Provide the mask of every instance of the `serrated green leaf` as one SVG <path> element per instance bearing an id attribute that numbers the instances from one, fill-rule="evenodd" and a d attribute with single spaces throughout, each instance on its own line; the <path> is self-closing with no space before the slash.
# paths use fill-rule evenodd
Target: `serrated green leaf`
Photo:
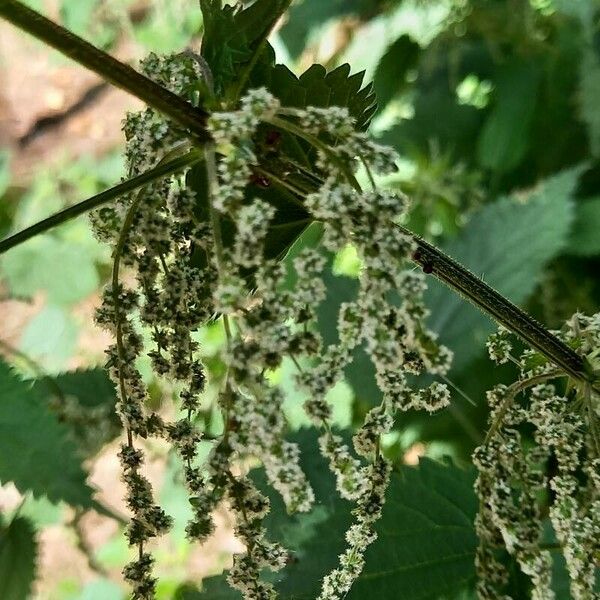
<path id="1" fill-rule="evenodd" d="M 380 61 L 376 70 L 374 78 L 374 90 L 377 98 L 378 110 L 383 110 L 392 99 L 403 92 L 407 86 L 406 77 L 409 71 L 415 68 L 420 55 L 420 46 L 407 35 L 401 35 L 388 49 Z"/>
<path id="2" fill-rule="evenodd" d="M 16 375 L 5 362 L 0 361 L 0 482 L 4 483 L 12 481 L 21 493 L 32 492 L 34 496 L 46 496 L 53 502 L 63 501 L 73 505 L 88 508 L 92 506 L 92 490 L 86 483 L 86 474 L 77 455 L 76 446 L 70 441 L 68 428 L 59 422 L 38 392 Z"/>
<path id="3" fill-rule="evenodd" d="M 577 256 L 590 256 L 600 254 L 600 197 L 584 201 L 577 205 L 575 219 L 567 249 L 567 253 Z"/>
<path id="4" fill-rule="evenodd" d="M 230 85 L 236 85 L 240 74 L 251 62 L 260 45 L 271 29 L 284 4 L 284 0 L 258 0 L 245 9 L 239 6 L 223 5 L 221 0 L 200 0 L 200 6 L 203 14 L 204 32 L 201 51 L 212 72 L 217 95 L 226 96 Z"/>
<path id="5" fill-rule="evenodd" d="M 122 429 L 121 422 L 116 412 L 115 406 L 117 397 L 114 385 L 104 369 L 96 368 L 59 373 L 50 380 L 40 379 L 34 382 L 34 388 L 45 398 L 55 397 L 59 392 L 61 397 L 53 399 L 58 403 L 53 407 L 61 422 L 69 428 L 72 438 L 77 444 L 84 458 L 95 454 L 107 443 L 118 436 Z M 68 404 L 65 408 L 62 403 Z"/>
<path id="6" fill-rule="evenodd" d="M 367 552 L 365 570 L 347 598 L 358 600 L 382 599 L 387 600 L 433 600 L 446 597 L 473 583 L 475 576 L 474 558 L 478 542 L 474 527 L 474 519 L 479 505 L 473 489 L 475 474 L 473 469 L 466 471 L 450 464 L 446 465 L 427 459 L 421 459 L 418 467 L 403 467 L 399 476 L 393 476 L 382 519 L 377 527 L 378 539 Z"/>
<path id="7" fill-rule="evenodd" d="M 528 149 L 530 129 L 535 110 L 538 89 L 541 78 L 541 69 L 536 62 L 513 61 L 501 68 L 496 80 L 496 96 L 495 105 L 480 134 L 478 146 L 478 157 L 481 165 L 496 172 L 505 173 L 518 165 Z"/>
<path id="8" fill-rule="evenodd" d="M 32 585 L 35 579 L 37 552 L 37 543 L 33 526 L 28 519 L 17 517 L 7 525 L 0 524 L 0 597 L 4 600 L 24 600 L 30 596 Z"/>
<path id="9" fill-rule="evenodd" d="M 458 237 L 444 248 L 447 254 L 460 262 L 510 300 L 518 304 L 524 302 L 534 290 L 541 277 L 545 266 L 564 249 L 568 239 L 574 215 L 573 196 L 581 169 L 575 168 L 561 173 L 545 181 L 526 196 L 520 195 L 502 198 L 494 203 L 486 206 L 476 213 Z M 454 368 L 458 372 L 482 351 L 486 339 L 494 326 L 490 319 L 445 286 L 430 278 L 426 301 L 431 312 L 430 327 L 440 334 L 440 341 L 455 351 Z"/>
<path id="10" fill-rule="evenodd" d="M 275 54 L 268 44 L 263 55 L 264 63 L 256 68 L 251 75 L 250 82 L 252 87 L 266 86 L 280 101 L 282 106 L 300 108 L 311 106 L 326 108 L 332 106 L 346 107 L 356 122 L 358 128 L 363 130 L 367 128 L 376 109 L 376 97 L 371 83 L 362 88 L 365 72 L 351 73 L 350 65 L 343 64 L 329 72 L 322 65 L 314 64 L 298 77 L 285 66 L 275 63 Z"/>

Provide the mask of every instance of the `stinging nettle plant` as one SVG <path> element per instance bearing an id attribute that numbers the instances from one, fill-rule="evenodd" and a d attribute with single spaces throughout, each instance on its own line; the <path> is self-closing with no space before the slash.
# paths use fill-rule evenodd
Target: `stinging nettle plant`
<path id="1" fill-rule="evenodd" d="M 269 486 L 280 495 L 289 514 L 311 511 L 316 496 L 302 468 L 299 444 L 288 439 L 282 392 L 269 378 L 287 356 L 295 365 L 294 385 L 308 396 L 304 409 L 318 432 L 318 448 L 336 479 L 337 494 L 352 503 L 352 519 L 337 566 L 321 581 L 319 600 L 345 598 L 363 570 L 367 548 L 375 543 L 392 469 L 382 450 L 382 437 L 391 431 L 396 418 L 410 408 L 434 413 L 451 402 L 445 379 L 453 356 L 425 326 L 425 275 L 433 275 L 494 318 L 502 327 L 487 343 L 492 360 L 517 363 L 520 377 L 512 386 L 498 386 L 487 394 L 491 412 L 489 432 L 473 457 L 478 470 L 478 592 L 480 599 L 506 598 L 509 574 L 499 556 L 506 550 L 531 580 L 534 598 L 552 599 L 550 556 L 542 541 L 546 508 L 565 559 L 574 599 L 593 599 L 600 535 L 599 316 L 574 315 L 558 333 L 546 330 L 460 265 L 401 225 L 409 199 L 377 187 L 377 176 L 395 172 L 397 156 L 364 133 L 376 109 L 374 92 L 346 65 L 329 72 L 317 64 L 298 77 L 276 61 L 268 36 L 292 2 L 284 0 L 257 0 L 248 7 L 225 5 L 219 0 L 200 0 L 205 32 L 200 53 L 146 57 L 137 73 L 14 0 L 0 0 L 0 15 L 148 103 L 148 109 L 125 118 L 127 179 L 121 184 L 0 242 L 0 253 L 77 215 L 89 212 L 95 235 L 112 247 L 112 277 L 97 313 L 97 323 L 114 334 L 106 365 L 119 395 L 118 410 L 126 434 L 119 454 L 131 517 L 125 533 L 136 554 L 123 572 L 135 598 L 154 598 L 156 583 L 149 541 L 169 530 L 171 519 L 157 502 L 143 468 L 142 438 L 164 437 L 181 456 L 193 517 L 185 529 L 189 539 L 202 543 L 213 533 L 213 510 L 224 502 L 235 516 L 235 532 L 246 550 L 236 555 L 227 580 L 245 599 L 277 598 L 274 573 L 283 570 L 294 558 L 263 526 L 271 503 L 245 467 L 257 458 L 263 466 Z M 327 394 L 351 366 L 355 349 L 364 344 L 384 400 L 369 411 L 351 439 L 334 430 Z M 203 434 L 196 423 L 207 378 L 195 334 L 204 324 L 220 318 L 226 334 L 225 374 L 217 396 L 224 426 L 203 465 L 196 459 Z M 326 294 L 323 278 L 328 253 L 336 253 L 351 243 L 362 263 L 356 296 L 339 307 L 336 343 L 325 345 L 317 329 L 317 311 Z M 177 384 L 181 411 L 179 420 L 168 422 L 148 408 L 148 393 L 135 361 L 142 353 L 150 357 L 155 375 Z M 307 244 L 294 256 L 292 280 L 282 260 L 309 227 L 318 227 L 319 244 Z M 515 357 L 509 337 L 512 331 L 528 348 Z M 134 274 L 135 282 L 122 276 L 126 269 Z M 358 169 L 369 187 L 358 184 Z"/>

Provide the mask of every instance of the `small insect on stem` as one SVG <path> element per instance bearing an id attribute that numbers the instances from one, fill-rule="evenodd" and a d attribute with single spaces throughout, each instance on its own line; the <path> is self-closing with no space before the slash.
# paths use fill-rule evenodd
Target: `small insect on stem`
<path id="1" fill-rule="evenodd" d="M 421 252 L 418 248 L 412 255 L 412 259 L 420 265 L 422 269 L 425 274 L 432 274 L 434 269 L 433 263 L 425 258 Z"/>

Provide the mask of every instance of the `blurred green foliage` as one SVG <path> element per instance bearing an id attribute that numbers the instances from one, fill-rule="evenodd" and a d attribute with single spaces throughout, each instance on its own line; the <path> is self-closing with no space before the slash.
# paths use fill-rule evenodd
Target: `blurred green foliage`
<path id="1" fill-rule="evenodd" d="M 251 81 L 277 86 L 301 103 L 331 104 L 359 80 L 351 75 L 365 68 L 380 102 L 375 112 L 368 92 L 356 109 L 378 139 L 397 148 L 402 160 L 398 174 L 379 183 L 406 192 L 413 201 L 407 225 L 438 245 L 551 328 L 579 309 L 598 312 L 600 299 L 600 8 L 596 0 L 299 0 L 271 42 L 275 52 L 251 74 Z M 85 219 L 76 220 L 14 249 L 0 259 L 2 295 L 25 302 L 43 297 L 44 307 L 26 324 L 17 348 L 8 348 L 10 362 L 35 383 L 26 383 L 15 370 L 0 362 L 0 483 L 13 482 L 27 497 L 19 512 L 4 515 L 0 527 L 0 598 L 25 599 L 35 576 L 36 530 L 63 520 L 63 503 L 99 509 L 85 480 L 88 464 L 117 433 L 112 386 L 99 369 L 65 372 L 78 351 L 82 325 L 74 309 L 96 295 L 107 279 L 109 251 L 94 240 Z M 402 467 L 393 484 L 378 543 L 369 554 L 365 575 L 370 583 L 359 582 L 351 597 L 393 599 L 470 597 L 474 543 L 472 473 L 453 464 L 424 460 L 417 469 Z M 511 366 L 499 370 L 485 359 L 484 341 L 493 326 L 486 317 L 432 280 L 428 294 L 431 325 L 457 355 L 450 378 L 455 390 L 452 408 L 434 417 L 406 414 L 385 450 L 399 461 L 410 448 L 423 443 L 428 455 L 451 454 L 457 464 L 467 467 L 471 450 L 481 439 L 487 417 L 485 390 L 511 376 Z M 269 527 L 294 548 L 300 562 L 292 565 L 278 583 L 285 597 L 314 597 L 317 577 L 341 549 L 341 531 L 348 518 L 346 507 L 335 505 L 325 468 L 309 450 L 315 446 L 299 408 L 302 400 L 289 383 L 288 364 L 271 376 L 287 392 L 286 412 L 305 451 L 304 461 L 321 501 L 312 514 L 290 521 L 275 496 Z M 140 51 L 172 52 L 199 44 L 203 21 L 196 2 L 185 0 L 60 0 L 59 15 L 65 25 L 104 48 L 115 49 L 122 40 L 133 40 Z M 25 190 L 10 180 L 10 153 L 0 151 L 0 237 L 117 182 L 123 171 L 119 153 L 63 161 L 49 170 L 42 165 Z M 159 590 L 159 598 L 235 598 L 220 577 L 184 586 L 190 549 L 182 531 L 188 508 L 179 463 L 169 455 L 160 498 L 177 522 L 171 537 L 177 556 L 158 555 L 170 570 Z M 378 398 L 369 360 L 359 351 L 344 383 L 331 393 L 338 427 L 348 430 Z M 328 298 L 321 311 L 322 333 L 328 342 L 335 340 L 335 311 L 355 287 L 359 265 L 350 247 L 333 259 L 327 276 Z M 217 434 L 221 425 L 213 400 L 224 371 L 218 355 L 224 339 L 218 322 L 208 326 L 198 335 L 212 379 L 203 416 L 206 431 Z M 64 579 L 53 597 L 83 600 L 124 598 L 120 586 L 102 577 L 86 586 Z M 120 534 L 102 547 L 95 557 L 108 568 L 126 561 L 127 550 Z M 257 17 L 248 24 L 245 38 L 228 37 L 241 65 L 261 23 Z M 418 546 L 422 562 L 442 561 L 424 571 L 415 560 L 415 540 L 408 524 L 423 522 L 428 546 Z M 150 381 L 153 402 L 169 411 L 174 390 L 163 382 Z M 557 562 L 555 584 L 558 599 L 570 598 Z M 214 22 L 215 37 L 204 44 L 219 44 L 229 23 Z M 224 70 L 223 88 L 235 88 L 235 71 Z M 311 227 L 297 245 L 317 243 L 319 237 Z M 335 77 L 318 67 L 297 79 L 317 57 Z M 435 537 L 445 525 L 456 529 L 456 536 Z M 514 599 L 528 597 L 516 577 Z M 277 249 L 287 248 L 288 238 L 275 241 Z M 349 61 L 353 72 L 334 69 Z M 42 2 L 31 0 L 27 4 L 43 10 Z M 317 547 L 328 545 L 327 560 Z M 94 440 L 88 429 L 104 433 Z"/>

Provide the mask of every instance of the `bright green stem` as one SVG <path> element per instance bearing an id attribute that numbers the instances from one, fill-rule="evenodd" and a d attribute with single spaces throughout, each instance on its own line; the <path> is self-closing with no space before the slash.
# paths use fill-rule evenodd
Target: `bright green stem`
<path id="1" fill-rule="evenodd" d="M 95 72 L 108 81 L 137 97 L 191 131 L 200 139 L 206 141 L 210 138 L 205 126 L 208 115 L 204 110 L 194 108 L 182 99 L 68 31 L 45 18 L 16 0 L 0 0 L 0 16 Z M 595 390 L 599 385 L 598 378 L 587 362 L 533 319 L 458 263 L 405 228 L 400 228 L 402 232 L 415 240 L 418 248 L 412 259 L 427 272 L 434 275 L 443 282 L 540 352 L 549 360 L 576 380 L 590 382 Z M 94 207 L 80 204 L 50 218 L 18 235 L 29 233 L 25 237 L 11 238 L 0 244 L 0 253 L 34 235 Z M 274 116 L 270 124 L 283 128 L 325 151 L 321 142 L 289 121 Z M 126 182 L 119 192 L 104 198 L 98 203 L 105 202 L 138 187 L 144 183 L 125 190 Z M 70 210 L 75 210 L 73 214 L 65 213 Z"/>
<path id="2" fill-rule="evenodd" d="M 177 172 L 190 165 L 202 159 L 202 153 L 198 150 L 193 150 L 185 154 L 152 169 L 88 199 L 67 208 L 13 235 L 0 242 L 0 254 L 24 242 L 61 224 L 111 201 L 123 195 L 136 190 L 154 181 Z"/>
<path id="3" fill-rule="evenodd" d="M 194 107 L 180 97 L 164 88 L 127 65 L 123 63 L 16 0 L 0 0 L 0 16 L 50 46 L 97 74 L 105 80 L 135 96 L 166 116 L 171 118 L 194 134 L 199 140 L 208 140 L 210 136 L 205 127 L 208 114 L 201 109 Z"/>

